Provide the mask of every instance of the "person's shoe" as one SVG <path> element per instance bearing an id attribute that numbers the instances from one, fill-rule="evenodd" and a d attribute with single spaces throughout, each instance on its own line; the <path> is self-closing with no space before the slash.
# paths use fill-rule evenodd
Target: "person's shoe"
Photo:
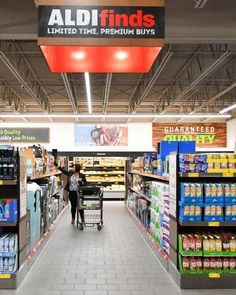
<path id="1" fill-rule="evenodd" d="M 71 222 L 72 225 L 76 224 L 75 223 L 75 219 L 72 219 Z"/>

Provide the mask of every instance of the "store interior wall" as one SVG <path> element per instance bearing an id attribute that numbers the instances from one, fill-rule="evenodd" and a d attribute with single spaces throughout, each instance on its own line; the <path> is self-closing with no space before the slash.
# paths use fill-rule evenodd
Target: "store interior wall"
<path id="1" fill-rule="evenodd" d="M 0 128 L 25 128 L 40 128 L 46 127 L 50 128 L 50 143 L 48 144 L 42 143 L 48 150 L 52 150 L 54 147 L 60 151 L 126 151 L 153 151 L 156 149 L 152 147 L 152 123 L 128 123 L 128 146 L 111 146 L 113 147 L 105 146 L 74 146 L 74 124 L 72 123 L 6 123 L 1 123 Z M 207 148 L 200 148 L 196 150 L 200 151 L 233 151 L 235 147 L 236 141 L 236 119 L 232 119 L 227 122 L 227 148 L 212 148 L 214 149 Z M 31 145 L 29 144 L 24 144 L 27 146 Z"/>
<path id="2" fill-rule="evenodd" d="M 235 151 L 236 149 L 236 117 L 235 119 L 229 120 L 227 123 L 227 128 L 228 132 L 227 133 L 227 137 L 228 149 L 231 151 Z"/>
<path id="3" fill-rule="evenodd" d="M 43 143 L 42 145 L 49 151 L 55 148 L 61 151 L 87 151 L 85 152 L 94 151 L 152 151 L 152 125 L 149 123 L 128 123 L 128 146 L 74 146 L 74 123 L 22 123 L 17 124 L 11 123 L 0 123 L 0 128 L 8 127 L 9 128 L 41 128 L 50 128 L 50 143 L 48 144 Z M 25 145 L 29 147 L 29 144 Z"/>

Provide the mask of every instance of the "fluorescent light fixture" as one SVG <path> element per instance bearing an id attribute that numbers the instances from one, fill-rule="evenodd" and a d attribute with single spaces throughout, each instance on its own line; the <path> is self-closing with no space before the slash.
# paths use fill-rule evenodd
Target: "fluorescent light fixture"
<path id="1" fill-rule="evenodd" d="M 155 119 L 168 118 L 186 118 L 190 119 L 199 118 L 205 119 L 207 118 L 211 119 L 220 118 L 231 118 L 231 115 L 211 114 L 193 114 L 195 115 L 187 114 L 108 114 L 104 115 L 100 114 L 1 114 L 0 118 L 105 118 L 103 119 L 110 118 L 151 118 Z"/>
<path id="2" fill-rule="evenodd" d="M 236 108 L 236 104 L 235 104 L 231 106 L 221 110 L 219 113 L 219 114 L 223 114 L 231 110 Z"/>
<path id="3" fill-rule="evenodd" d="M 74 52 L 73 55 L 74 58 L 78 60 L 83 60 L 85 57 L 85 53 L 82 51 L 77 51 L 79 52 Z"/>
<path id="4" fill-rule="evenodd" d="M 85 77 L 86 91 L 87 95 L 88 109 L 89 114 L 93 113 L 92 112 L 92 108 L 91 95 L 90 82 L 89 73 L 87 72 L 85 72 Z"/>
<path id="5" fill-rule="evenodd" d="M 123 60 L 127 59 L 128 55 L 128 53 L 124 51 L 118 51 L 115 55 L 116 58 L 120 60 Z"/>

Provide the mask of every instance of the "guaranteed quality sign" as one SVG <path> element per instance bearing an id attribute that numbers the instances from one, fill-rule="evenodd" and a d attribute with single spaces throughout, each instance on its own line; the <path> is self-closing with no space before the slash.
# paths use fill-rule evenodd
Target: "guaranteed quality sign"
<path id="1" fill-rule="evenodd" d="M 0 128 L 0 143 L 9 143 L 13 144 L 14 143 L 49 143 L 49 139 L 50 135 L 49 132 L 49 128 Z"/>
<path id="2" fill-rule="evenodd" d="M 149 39 L 164 38 L 164 7 L 155 7 L 125 6 L 102 6 L 98 7 L 94 6 L 39 6 L 38 11 L 39 18 L 38 37 L 56 37 L 79 38 L 147 38 Z"/>
<path id="3" fill-rule="evenodd" d="M 197 147 L 206 148 L 212 147 L 213 148 L 217 148 L 223 147 L 223 148 L 227 146 L 227 128 L 226 123 L 205 123 L 177 124 L 165 123 L 167 124 L 161 123 L 153 123 L 153 146 L 156 146 L 158 142 L 162 141 L 196 141 Z"/>

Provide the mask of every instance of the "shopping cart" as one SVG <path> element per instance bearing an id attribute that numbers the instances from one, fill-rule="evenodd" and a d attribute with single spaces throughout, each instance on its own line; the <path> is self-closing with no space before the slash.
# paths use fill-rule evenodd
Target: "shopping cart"
<path id="1" fill-rule="evenodd" d="M 81 231 L 82 230 L 86 227 L 92 227 L 96 226 L 99 231 L 102 229 L 103 225 L 103 192 L 101 188 L 97 186 L 83 186 L 85 187 L 80 187 L 77 192 L 78 199 L 77 206 L 77 227 L 79 227 Z M 80 217 L 79 210 L 84 210 L 84 221 L 83 223 Z"/>

